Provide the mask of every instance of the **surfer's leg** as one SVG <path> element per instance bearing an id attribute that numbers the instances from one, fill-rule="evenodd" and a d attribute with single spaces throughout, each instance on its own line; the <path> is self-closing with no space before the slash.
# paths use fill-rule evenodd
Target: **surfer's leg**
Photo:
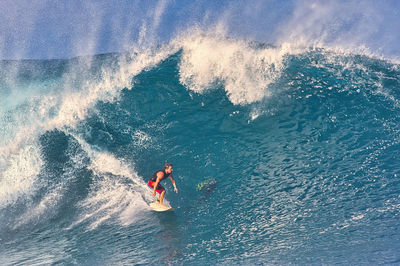
<path id="1" fill-rule="evenodd" d="M 156 190 L 159 194 L 159 197 L 157 201 L 161 204 L 163 203 L 163 199 L 165 194 L 165 188 L 161 185 L 159 183 L 156 189 Z"/>
<path id="2" fill-rule="evenodd" d="M 165 190 L 164 190 L 160 193 L 159 198 L 160 205 L 161 204 L 163 204 L 163 199 L 165 194 Z"/>

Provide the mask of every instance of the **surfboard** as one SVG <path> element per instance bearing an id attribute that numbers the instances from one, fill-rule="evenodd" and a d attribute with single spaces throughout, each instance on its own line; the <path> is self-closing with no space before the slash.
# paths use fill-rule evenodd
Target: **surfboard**
<path id="1" fill-rule="evenodd" d="M 155 211 L 159 212 L 168 211 L 172 211 L 173 209 L 172 207 L 161 204 L 157 202 L 152 202 L 151 204 L 150 202 L 150 207 Z"/>

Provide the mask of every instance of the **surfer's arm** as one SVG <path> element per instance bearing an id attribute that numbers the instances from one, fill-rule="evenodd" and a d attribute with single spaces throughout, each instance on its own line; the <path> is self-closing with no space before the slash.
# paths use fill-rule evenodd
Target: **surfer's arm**
<path id="1" fill-rule="evenodd" d="M 173 179 L 172 175 L 170 175 L 170 179 L 174 187 L 174 190 L 177 194 L 178 192 L 178 191 L 175 180 Z"/>

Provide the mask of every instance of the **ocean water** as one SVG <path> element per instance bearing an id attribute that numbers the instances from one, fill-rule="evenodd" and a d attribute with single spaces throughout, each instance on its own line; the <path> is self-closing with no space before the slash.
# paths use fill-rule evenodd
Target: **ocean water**
<path id="1" fill-rule="evenodd" d="M 117 54 L 107 54 L 60 60 L 1 61 L 0 71 L 0 265 L 78 264 L 83 265 L 176 264 L 191 265 L 272 264 L 400 264 L 400 71 L 398 63 L 361 53 L 353 53 L 327 48 L 304 48 L 272 45 L 202 33 L 184 36 L 164 45 Z M 146 184 L 149 177 L 166 162 L 172 163 L 179 194 L 174 193 L 170 180 L 164 181 L 167 203 L 174 207 L 174 212 L 156 213 L 147 205 L 155 199 Z"/>

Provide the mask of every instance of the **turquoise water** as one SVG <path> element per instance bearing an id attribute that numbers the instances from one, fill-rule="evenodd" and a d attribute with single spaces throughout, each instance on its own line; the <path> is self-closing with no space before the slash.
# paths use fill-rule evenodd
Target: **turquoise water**
<path id="1" fill-rule="evenodd" d="M 400 102 L 400 70 L 397 64 L 365 55 L 345 53 L 328 49 L 298 49 L 294 51 L 267 45 L 210 36 L 192 36 L 190 40 L 151 50 L 143 50 L 130 54 L 109 54 L 65 60 L 31 61 L 2 61 L 1 92 L 0 260 L 0 264 L 78 264 L 83 265 L 174 264 L 196 265 L 229 264 L 394 264 L 400 263 L 400 181 Z M 174 207 L 174 212 L 156 213 L 147 206 L 154 198 L 146 184 L 149 177 L 166 162 L 172 162 L 179 193 L 175 195 L 170 181 L 164 181 L 167 202 Z"/>

